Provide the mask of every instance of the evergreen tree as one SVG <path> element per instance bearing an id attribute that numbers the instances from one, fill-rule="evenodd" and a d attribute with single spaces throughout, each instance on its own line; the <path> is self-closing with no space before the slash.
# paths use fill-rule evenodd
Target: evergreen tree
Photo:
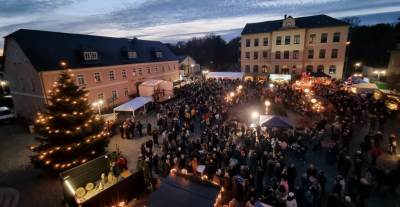
<path id="1" fill-rule="evenodd" d="M 95 114 L 93 109 L 89 105 L 86 91 L 78 87 L 74 82 L 74 75 L 69 72 L 62 72 L 59 77 L 57 82 L 54 82 L 53 88 L 49 93 L 49 101 L 46 112 L 38 113 L 35 122 L 35 131 L 41 136 L 37 138 L 42 143 L 38 146 L 31 146 L 31 149 L 37 154 L 31 157 L 32 163 L 37 167 L 50 169 L 56 171 L 65 170 L 81 164 L 98 156 L 103 152 L 107 144 L 107 138 L 109 134 L 104 127 L 104 120 Z"/>

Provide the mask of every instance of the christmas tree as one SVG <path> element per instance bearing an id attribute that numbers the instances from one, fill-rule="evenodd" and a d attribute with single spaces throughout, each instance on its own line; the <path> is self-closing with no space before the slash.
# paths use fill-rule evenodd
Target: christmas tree
<path id="1" fill-rule="evenodd" d="M 91 108 L 88 102 L 88 95 L 86 91 L 78 87 L 74 82 L 74 75 L 69 72 L 62 72 L 59 77 L 57 82 L 54 82 L 53 89 L 49 91 L 48 103 L 46 112 L 38 113 L 35 122 L 35 131 L 41 136 L 37 138 L 40 142 L 40 146 L 31 146 L 31 148 L 36 154 L 31 157 L 32 163 L 37 167 L 50 169 L 56 171 L 65 170 L 81 164 L 100 155 L 104 150 L 107 144 L 107 138 L 109 134 L 104 127 L 104 121 L 101 117 L 96 115 L 94 109 Z"/>

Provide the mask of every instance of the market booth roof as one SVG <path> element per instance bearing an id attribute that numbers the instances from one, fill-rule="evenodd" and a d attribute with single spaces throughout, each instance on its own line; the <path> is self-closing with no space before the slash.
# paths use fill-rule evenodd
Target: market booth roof
<path id="1" fill-rule="evenodd" d="M 127 111 L 132 112 L 144 106 L 148 103 L 153 101 L 153 99 L 152 97 L 142 96 L 133 99 L 115 108 L 114 107 L 114 111 Z"/>
<path id="2" fill-rule="evenodd" d="M 294 127 L 290 120 L 285 117 L 272 115 L 261 115 L 259 125 L 263 127 L 276 128 L 292 128 Z"/>
<path id="3" fill-rule="evenodd" d="M 161 185 L 155 192 L 150 195 L 149 206 L 152 207 L 162 207 L 166 206 L 183 207 L 188 207 L 186 206 L 194 207 L 213 206 L 217 197 L 219 190 L 218 188 L 195 182 L 180 176 L 172 176 L 170 175 L 162 181 Z"/>
<path id="4" fill-rule="evenodd" d="M 244 73 L 242 72 L 209 72 L 207 75 L 207 80 L 208 78 L 225 79 L 243 79 L 244 75 Z"/>

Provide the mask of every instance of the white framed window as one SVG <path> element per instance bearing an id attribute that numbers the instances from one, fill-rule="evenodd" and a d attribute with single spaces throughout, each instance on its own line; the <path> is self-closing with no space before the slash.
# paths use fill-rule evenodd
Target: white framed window
<path id="1" fill-rule="evenodd" d="M 136 69 L 132 69 L 132 76 L 136 76 Z"/>
<path id="2" fill-rule="evenodd" d="M 126 98 L 129 94 L 128 88 L 124 88 L 124 94 Z"/>
<path id="3" fill-rule="evenodd" d="M 158 67 L 156 65 L 154 69 L 155 73 L 159 72 L 158 71 Z"/>
<path id="4" fill-rule="evenodd" d="M 147 67 L 147 73 L 150 74 L 151 74 L 151 70 L 150 67 Z"/>
<path id="5" fill-rule="evenodd" d="M 112 93 L 112 99 L 115 100 L 118 98 L 118 95 L 116 90 L 113 90 Z"/>
<path id="6" fill-rule="evenodd" d="M 155 53 L 157 58 L 162 58 L 163 57 L 163 53 L 160 51 L 158 51 Z"/>
<path id="7" fill-rule="evenodd" d="M 162 72 L 165 72 L 165 68 L 163 64 L 162 68 Z"/>
<path id="8" fill-rule="evenodd" d="M 168 67 L 169 72 L 171 69 L 169 64 Z"/>
<path id="9" fill-rule="evenodd" d="M 126 79 L 127 77 L 127 75 L 126 70 L 122 70 L 121 74 L 123 79 Z"/>
<path id="10" fill-rule="evenodd" d="M 133 51 L 128 51 L 128 59 L 136 59 L 137 57 L 137 52 Z"/>
<path id="11" fill-rule="evenodd" d="M 78 75 L 77 76 L 77 81 L 78 85 L 84 85 L 85 83 L 84 75 L 80 74 Z"/>
<path id="12" fill-rule="evenodd" d="M 94 76 L 95 82 L 101 82 L 101 74 L 99 72 L 95 72 L 97 73 L 94 73 Z"/>
<path id="13" fill-rule="evenodd" d="M 111 80 L 115 80 L 116 78 L 115 79 L 115 75 L 114 71 L 109 71 L 109 79 Z"/>
<path id="14" fill-rule="evenodd" d="M 294 44 L 300 44 L 300 35 L 294 35 Z"/>
<path id="15" fill-rule="evenodd" d="M 104 100 L 104 94 L 102 93 L 98 93 L 97 95 L 97 99 L 100 100 Z"/>
<path id="16" fill-rule="evenodd" d="M 89 52 L 83 52 L 84 61 L 85 60 L 87 61 L 92 60 L 98 60 L 98 53 L 93 51 Z"/>
<path id="17" fill-rule="evenodd" d="M 142 75 L 142 69 L 139 69 L 138 74 L 141 75 Z"/>
<path id="18" fill-rule="evenodd" d="M 329 68 L 329 74 L 336 74 L 336 66 L 335 65 L 331 65 Z"/>

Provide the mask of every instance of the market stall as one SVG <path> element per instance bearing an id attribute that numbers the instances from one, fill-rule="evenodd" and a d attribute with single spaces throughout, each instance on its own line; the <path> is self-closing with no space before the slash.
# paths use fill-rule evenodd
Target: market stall
<path id="1" fill-rule="evenodd" d="M 132 112 L 133 116 L 135 111 L 135 110 L 139 109 L 139 108 L 147 106 L 145 105 L 154 101 L 152 97 L 146 97 L 140 96 L 142 97 L 137 97 L 117 107 L 113 109 L 114 113 L 117 112 Z"/>
<path id="2" fill-rule="evenodd" d="M 286 129 L 290 129 L 294 128 L 293 124 L 290 121 L 290 120 L 285 117 L 272 115 L 260 115 L 260 119 L 259 124 L 261 127 L 274 128 Z"/>
<path id="3" fill-rule="evenodd" d="M 145 96 L 154 97 L 155 101 L 168 99 L 172 97 L 173 97 L 173 92 L 174 84 L 171 82 L 163 80 L 147 80 L 139 85 L 139 93 L 141 96 Z"/>
<path id="4" fill-rule="evenodd" d="M 242 72 L 209 72 L 206 74 L 206 78 L 209 79 L 209 78 L 222 79 L 230 79 L 235 80 L 233 79 L 238 79 L 242 80 L 244 76 L 244 73 Z"/>
<path id="5" fill-rule="evenodd" d="M 102 156 L 59 174 L 62 183 L 65 201 L 68 206 L 78 207 L 82 206 L 83 207 L 108 206 L 117 205 L 121 203 L 127 203 L 128 201 L 142 193 L 145 189 L 144 179 L 142 172 L 133 173 L 127 170 L 126 165 L 126 159 L 117 152 Z"/>
<path id="6" fill-rule="evenodd" d="M 270 74 L 269 77 L 270 82 L 286 82 L 286 83 L 290 81 L 292 77 L 290 74 Z"/>

